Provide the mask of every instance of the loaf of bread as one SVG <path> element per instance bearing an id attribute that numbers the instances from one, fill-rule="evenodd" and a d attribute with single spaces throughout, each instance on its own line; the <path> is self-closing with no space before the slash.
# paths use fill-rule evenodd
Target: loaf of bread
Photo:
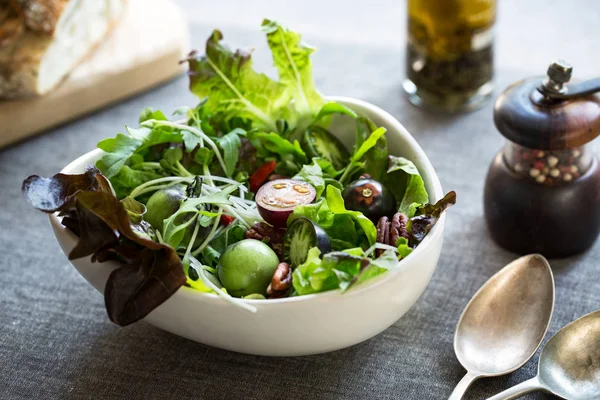
<path id="1" fill-rule="evenodd" d="M 123 10 L 125 0 L 0 0 L 0 98 L 7 99 L 35 95 L 41 95 L 48 92 L 64 79 L 94 48 L 108 33 Z"/>

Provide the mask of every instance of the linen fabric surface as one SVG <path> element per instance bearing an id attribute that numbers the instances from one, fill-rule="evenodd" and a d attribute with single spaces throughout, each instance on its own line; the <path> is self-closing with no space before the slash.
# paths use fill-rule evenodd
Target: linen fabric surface
<path id="1" fill-rule="evenodd" d="M 484 180 L 489 163 L 504 142 L 492 123 L 492 101 L 483 109 L 467 114 L 445 115 L 426 112 L 409 105 L 401 91 L 406 23 L 404 2 L 376 0 L 370 2 L 309 0 L 296 5 L 290 2 L 234 0 L 210 3 L 181 0 L 180 4 L 191 20 L 193 45 L 201 50 L 212 28 L 220 28 L 231 46 L 255 46 L 256 68 L 272 72 L 270 56 L 259 28 L 262 17 L 276 18 L 303 34 L 306 41 L 318 47 L 313 63 L 317 86 L 323 93 L 361 98 L 384 108 L 405 125 L 429 155 L 445 190 L 456 190 L 459 203 L 448 212 L 444 248 L 434 276 L 420 300 L 402 319 L 373 339 L 344 350 L 309 357 L 273 358 L 243 355 L 209 347 L 174 336 L 142 322 L 122 329 L 108 322 L 102 297 L 69 264 L 54 238 L 46 216 L 27 205 L 20 194 L 21 183 L 30 173 L 49 177 L 83 153 L 92 150 L 100 139 L 122 132 L 125 124 L 135 124 L 142 107 L 152 106 L 168 113 L 183 105 L 194 105 L 197 100 L 188 91 L 185 76 L 154 90 L 0 151 L 0 399 L 427 399 L 446 399 L 465 372 L 456 359 L 452 346 L 455 327 L 462 310 L 479 287 L 500 268 L 518 256 L 497 247 L 485 229 L 482 201 Z M 499 6 L 496 34 L 496 96 L 508 85 L 525 77 L 544 74 L 550 60 L 561 57 L 574 64 L 574 76 L 584 79 L 600 74 L 600 5 L 597 1 L 505 0 Z M 579 317 L 600 308 L 600 241 L 587 253 L 567 259 L 551 260 L 557 288 L 554 316 L 545 342 L 561 327 Z M 477 381 L 467 393 L 466 399 L 482 399 L 536 375 L 538 354 L 522 368 L 509 376 Z M 530 399 L 553 398 L 539 393 L 523 397 Z"/>

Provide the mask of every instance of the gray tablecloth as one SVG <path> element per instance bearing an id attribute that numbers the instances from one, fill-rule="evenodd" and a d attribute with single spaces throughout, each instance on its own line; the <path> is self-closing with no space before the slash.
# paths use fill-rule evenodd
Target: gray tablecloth
<path id="1" fill-rule="evenodd" d="M 463 308 L 478 288 L 515 255 L 499 249 L 489 238 L 482 217 L 482 187 L 488 164 L 503 142 L 492 125 L 492 104 L 477 112 L 454 116 L 434 115 L 412 107 L 402 96 L 400 85 L 403 76 L 404 2 L 395 1 L 305 1 L 296 4 L 274 1 L 181 2 L 192 22 L 193 45 L 201 48 L 212 27 L 220 27 L 234 45 L 257 46 L 257 65 L 268 69 L 270 62 L 259 27 L 261 16 L 277 17 L 304 33 L 306 40 L 320 48 L 314 60 L 317 84 L 324 93 L 358 97 L 374 103 L 391 112 L 411 131 L 432 159 L 445 189 L 458 192 L 459 204 L 449 212 L 444 249 L 435 274 L 423 297 L 401 320 L 375 338 L 348 349 L 318 356 L 291 358 L 267 358 L 243 355 L 215 349 L 171 335 L 142 322 L 123 329 L 111 324 L 106 317 L 102 298 L 69 264 L 54 239 L 46 217 L 25 204 L 19 191 L 22 180 L 29 174 L 51 175 L 77 156 L 94 148 L 98 140 L 121 132 L 125 123 L 134 124 L 140 110 L 148 104 L 170 112 L 182 104 L 194 105 L 184 77 L 148 93 L 1 151 L 0 163 L 0 399 L 441 399 L 447 397 L 464 372 L 455 358 L 452 346 L 454 327 Z M 550 59 L 564 57 L 575 65 L 575 76 L 586 78 L 600 73 L 600 6 L 597 1 L 501 0 L 497 33 L 497 92 L 519 78 L 543 73 Z M 556 308 L 549 335 L 575 318 L 600 308 L 600 242 L 582 256 L 552 262 L 556 280 Z M 477 381 L 466 398 L 483 398 L 535 375 L 536 357 L 518 371 L 506 377 Z M 539 393 L 530 399 L 550 398 Z"/>

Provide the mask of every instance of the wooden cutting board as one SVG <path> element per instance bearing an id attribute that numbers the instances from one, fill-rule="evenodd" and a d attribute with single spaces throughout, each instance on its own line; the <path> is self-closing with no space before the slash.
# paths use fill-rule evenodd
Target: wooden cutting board
<path id="1" fill-rule="evenodd" d="M 133 95 L 176 77 L 183 72 L 184 66 L 178 63 L 189 51 L 189 30 L 186 18 L 171 0 L 129 0 L 125 11 L 117 25 L 102 43 L 83 63 L 78 66 L 60 86 L 45 96 L 20 100 L 0 101 L 0 147 L 2 147 Z"/>

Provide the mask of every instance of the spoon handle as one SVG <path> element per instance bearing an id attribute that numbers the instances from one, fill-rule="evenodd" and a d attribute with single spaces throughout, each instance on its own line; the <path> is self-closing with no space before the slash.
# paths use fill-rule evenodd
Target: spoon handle
<path id="1" fill-rule="evenodd" d="M 461 400 L 463 396 L 467 390 L 474 381 L 480 377 L 470 372 L 468 372 L 459 382 L 450 396 L 448 400 Z"/>
<path id="2" fill-rule="evenodd" d="M 518 398 L 526 394 L 535 391 L 542 390 L 546 388 L 542 385 L 537 376 L 514 386 L 487 399 L 488 400 L 509 400 Z"/>

